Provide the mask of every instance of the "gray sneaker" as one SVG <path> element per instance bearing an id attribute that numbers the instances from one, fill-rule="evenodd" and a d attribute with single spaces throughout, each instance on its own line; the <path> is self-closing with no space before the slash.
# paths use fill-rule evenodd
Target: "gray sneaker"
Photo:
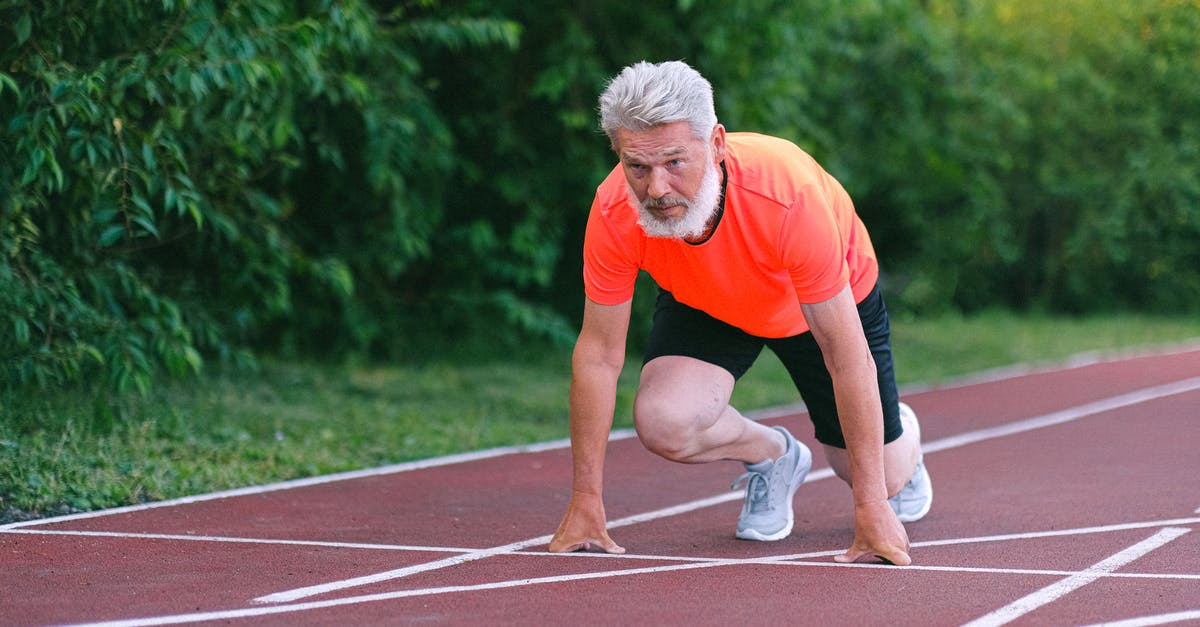
<path id="1" fill-rule="evenodd" d="M 905 523 L 917 521 L 926 515 L 930 510 L 933 498 L 933 492 L 931 480 L 922 459 L 916 466 L 913 476 L 897 495 L 887 500 L 901 522 Z"/>
<path id="2" fill-rule="evenodd" d="M 921 457 L 910 480 L 897 495 L 889 499 L 889 503 L 899 520 L 904 523 L 917 521 L 926 515 L 930 509 L 933 498 L 933 492 L 931 480 Z M 904 403 L 899 403 L 900 411 L 904 414 L 915 424 L 917 420 L 915 413 L 910 406 Z"/>
<path id="3" fill-rule="evenodd" d="M 746 480 L 746 495 L 738 522 L 736 537 L 749 540 L 766 541 L 781 540 L 791 533 L 794 521 L 792 502 L 795 492 L 803 482 L 812 465 L 812 456 L 808 447 L 798 441 L 783 427 L 772 427 L 784 435 L 787 442 L 785 453 L 775 461 L 766 461 L 753 464 L 744 464 L 747 471 L 736 480 L 731 489 L 737 489 L 742 482 Z"/>

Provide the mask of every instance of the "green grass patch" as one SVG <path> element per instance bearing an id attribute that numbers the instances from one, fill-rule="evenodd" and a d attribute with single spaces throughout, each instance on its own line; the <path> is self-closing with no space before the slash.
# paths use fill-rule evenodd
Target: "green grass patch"
<path id="1" fill-rule="evenodd" d="M 161 383 L 148 396 L 116 399 L 79 390 L 0 397 L 0 522 L 131 504 L 508 445 L 567 438 L 567 394 L 570 377 L 568 349 L 526 350 L 519 356 L 407 365 L 336 365 L 267 361 L 257 373 L 209 374 L 199 379 Z M 900 385 L 939 382 L 1002 366 L 1057 361 L 1079 353 L 1161 345 L 1200 337 L 1200 320 L 1129 316 L 1073 318 L 995 313 L 973 316 L 893 321 L 894 348 Z M 799 399 L 780 363 L 768 351 L 735 389 L 734 404 L 746 411 L 795 402 Z M 628 428 L 639 360 L 631 359 L 622 377 L 615 425 Z"/>

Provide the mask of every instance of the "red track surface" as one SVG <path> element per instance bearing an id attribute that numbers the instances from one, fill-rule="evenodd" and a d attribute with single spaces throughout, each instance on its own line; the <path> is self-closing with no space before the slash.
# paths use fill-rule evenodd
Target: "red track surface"
<path id="1" fill-rule="evenodd" d="M 1178 351 L 1020 374 L 903 395 L 921 417 L 927 462 L 935 487 L 935 506 L 924 520 L 908 525 L 914 565 L 835 564 L 830 557 L 851 543 L 850 490 L 819 466 L 798 493 L 795 532 L 780 543 L 754 543 L 733 539 L 739 496 L 725 490 L 741 468 L 731 463 L 687 466 L 668 463 L 644 451 L 633 437 L 610 443 L 606 495 L 612 535 L 630 551 L 624 556 L 543 553 L 565 505 L 570 475 L 569 451 L 559 442 L 520 451 L 496 451 L 106 512 L 0 526 L 0 625 L 107 622 L 124 625 L 208 622 L 226 624 L 717 624 L 744 623 L 940 625 L 999 624 L 1075 625 L 1134 619 L 1130 624 L 1200 623 L 1200 346 Z M 780 411 L 763 421 L 789 426 L 817 450 L 805 416 Z"/>

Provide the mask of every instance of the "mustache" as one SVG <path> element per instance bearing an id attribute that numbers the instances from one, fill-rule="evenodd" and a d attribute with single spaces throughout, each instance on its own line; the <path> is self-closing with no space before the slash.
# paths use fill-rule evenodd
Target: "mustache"
<path id="1" fill-rule="evenodd" d="M 674 206 L 682 206 L 687 209 L 691 209 L 691 204 L 687 199 L 668 197 L 660 198 L 647 198 L 641 203 L 644 209 L 661 209 Z"/>

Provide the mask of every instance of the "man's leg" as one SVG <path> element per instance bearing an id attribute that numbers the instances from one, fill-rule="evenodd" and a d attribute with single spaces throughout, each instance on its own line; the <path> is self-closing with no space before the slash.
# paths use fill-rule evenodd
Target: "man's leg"
<path id="1" fill-rule="evenodd" d="M 907 412 L 901 411 L 900 417 L 904 430 L 903 435 L 884 446 L 885 479 L 889 497 L 895 496 L 911 479 L 921 457 L 920 448 L 920 429 L 915 417 Z M 846 449 L 823 444 L 826 456 L 836 475 L 847 483 L 851 483 L 848 455 Z"/>
<path id="2" fill-rule="evenodd" d="M 669 460 L 685 463 L 702 463 L 719 460 L 735 460 L 750 464 L 776 459 L 784 454 L 787 442 L 781 433 L 746 418 L 728 403 L 735 382 L 733 375 L 723 368 L 694 358 L 668 355 L 651 359 L 643 368 L 633 411 L 635 426 L 640 439 L 647 449 Z"/>
<path id="3" fill-rule="evenodd" d="M 877 286 L 858 306 L 864 333 L 875 361 L 885 430 L 884 462 L 885 480 L 890 497 L 895 495 L 910 481 L 921 458 L 919 425 L 915 417 L 906 411 L 899 411 L 899 396 L 896 384 L 890 341 L 890 320 L 881 294 Z M 831 379 L 819 347 L 810 332 L 795 337 L 767 342 L 784 363 L 807 405 L 819 440 L 823 443 L 827 458 L 838 477 L 850 484 L 849 461 L 840 429 Z"/>
<path id="4" fill-rule="evenodd" d="M 734 488 L 746 482 L 746 492 L 735 536 L 744 539 L 770 541 L 784 538 L 793 530 L 793 496 L 812 466 L 812 452 L 782 428 L 768 428 L 748 419 L 728 404 L 735 381 L 752 365 L 762 348 L 762 340 L 674 300 L 668 292 L 660 293 L 634 408 L 635 425 L 641 441 L 651 451 L 673 461 L 691 464 L 730 459 L 743 462 L 745 471 L 734 483 Z"/>
<path id="5" fill-rule="evenodd" d="M 781 428 L 768 428 L 743 416 L 728 404 L 735 377 L 725 369 L 691 357 L 664 355 L 651 360 L 643 367 L 642 380 L 634 406 L 634 420 L 640 439 L 649 450 L 671 460 L 684 463 L 701 463 L 719 460 L 741 460 L 746 471 L 733 484 L 734 489 L 746 482 L 746 492 L 735 536 L 746 540 L 773 541 L 787 537 L 794 527 L 793 497 L 812 466 L 812 452 Z"/>

